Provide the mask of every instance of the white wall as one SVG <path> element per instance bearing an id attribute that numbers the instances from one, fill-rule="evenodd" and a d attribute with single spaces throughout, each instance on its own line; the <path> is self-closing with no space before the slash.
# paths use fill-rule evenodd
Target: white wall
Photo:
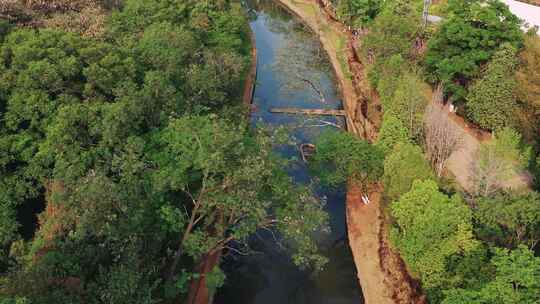
<path id="1" fill-rule="evenodd" d="M 533 26 L 535 25 L 540 27 L 540 7 L 513 0 L 500 0 L 509 6 L 511 12 L 521 19 Z"/>

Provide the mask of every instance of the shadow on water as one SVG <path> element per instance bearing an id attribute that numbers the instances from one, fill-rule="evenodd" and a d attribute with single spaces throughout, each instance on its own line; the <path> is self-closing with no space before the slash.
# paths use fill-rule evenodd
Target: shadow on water
<path id="1" fill-rule="evenodd" d="M 331 233 L 325 235 L 320 238 L 320 245 L 323 254 L 329 258 L 329 262 L 324 271 L 315 274 L 298 269 L 292 262 L 290 258 L 291 253 L 277 245 L 271 232 L 263 231 L 254 236 L 250 245 L 255 253 L 248 255 L 227 255 L 221 265 L 227 276 L 226 284 L 219 290 L 214 302 L 216 304 L 255 304 L 278 303 L 319 304 L 363 303 L 362 296 L 346 235 L 345 198 L 344 186 L 338 189 L 318 189 L 318 195 L 327 202 L 326 208 L 330 216 Z M 255 34 L 258 52 L 258 69 L 257 84 L 253 101 L 255 110 L 252 116 L 252 123 L 268 126 L 286 126 L 297 143 L 312 142 L 327 127 L 315 127 L 320 122 L 309 120 L 305 117 L 270 113 L 269 108 L 276 107 L 320 108 L 340 109 L 342 105 L 328 60 L 321 56 L 321 49 L 315 36 L 310 33 L 289 14 L 273 2 L 268 0 L 247 2 L 252 14 L 251 28 Z M 296 183 L 309 183 L 312 178 L 304 164 L 299 161 L 289 171 Z M 291 67 L 299 69 L 316 84 L 325 97 L 324 103 L 318 98 L 319 94 L 305 83 L 301 85 L 295 85 L 295 71 L 291 71 Z M 277 151 L 287 157 L 299 157 L 297 146 L 290 146 Z M 340 125 L 344 124 L 342 119 L 324 118 L 325 121 Z M 297 62 L 285 62 L 293 58 Z"/>

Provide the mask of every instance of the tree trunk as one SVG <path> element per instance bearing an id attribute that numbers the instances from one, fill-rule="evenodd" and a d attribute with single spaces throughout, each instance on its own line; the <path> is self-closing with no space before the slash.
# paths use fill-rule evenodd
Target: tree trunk
<path id="1" fill-rule="evenodd" d="M 213 294 L 210 294 L 206 282 L 206 275 L 214 269 L 214 267 L 218 265 L 223 250 L 214 250 L 214 251 L 202 257 L 197 268 L 197 272 L 200 276 L 191 281 L 187 300 L 185 304 L 209 304 L 213 297 Z"/>
<path id="2" fill-rule="evenodd" d="M 173 279 L 179 262 L 181 257 L 183 253 L 183 245 L 188 236 L 191 232 L 191 230 L 193 226 L 193 222 L 190 222 L 180 241 L 180 243 L 174 255 L 173 260 L 166 274 L 165 278 L 166 282 L 172 282 Z"/>

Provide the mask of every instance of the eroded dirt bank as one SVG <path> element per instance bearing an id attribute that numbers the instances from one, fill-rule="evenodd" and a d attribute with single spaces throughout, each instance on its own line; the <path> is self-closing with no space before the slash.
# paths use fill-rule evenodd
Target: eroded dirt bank
<path id="1" fill-rule="evenodd" d="M 361 202 L 361 188 L 356 185 L 349 185 L 347 196 L 347 223 L 349 234 L 349 242 L 354 258 L 366 304 L 405 303 L 425 303 L 425 298 L 420 294 L 418 285 L 408 274 L 403 262 L 399 256 L 389 245 L 384 217 L 381 215 L 380 200 L 382 190 L 381 186 L 373 186 L 368 192 L 371 202 L 368 206 Z M 363 78 L 361 65 L 352 48 L 351 35 L 343 25 L 335 21 L 324 8 L 324 2 L 320 0 L 276 0 L 297 16 L 315 32 L 328 55 L 335 72 L 341 91 L 344 109 L 347 113 L 347 127 L 349 131 L 361 137 L 371 141 L 376 137 L 376 131 L 373 125 L 361 110 L 365 98 L 366 89 L 357 87 L 363 83 L 357 80 Z"/>

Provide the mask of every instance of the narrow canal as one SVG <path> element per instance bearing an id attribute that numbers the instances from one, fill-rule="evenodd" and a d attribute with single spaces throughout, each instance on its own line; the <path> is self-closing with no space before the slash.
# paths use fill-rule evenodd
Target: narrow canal
<path id="1" fill-rule="evenodd" d="M 306 30 L 302 24 L 277 4 L 270 0 L 247 1 L 252 17 L 251 28 L 255 35 L 258 52 L 258 73 L 253 103 L 254 109 L 251 119 L 253 124 L 261 124 L 272 127 L 285 126 L 296 143 L 277 151 L 287 157 L 295 157 L 299 160 L 289 170 L 296 183 L 309 183 L 313 181 L 306 167 L 300 159 L 298 144 L 313 142 L 318 135 L 326 129 L 344 125 L 344 121 L 331 117 L 312 118 L 271 113 L 269 109 L 280 107 L 341 109 L 341 102 L 331 67 L 315 35 Z M 362 303 L 362 296 L 346 234 L 345 201 L 345 188 L 336 189 L 318 189 L 318 194 L 326 203 L 326 208 L 330 217 L 330 233 L 321 233 L 319 240 L 322 253 L 330 259 L 325 270 L 316 274 L 298 269 L 290 260 L 290 253 L 276 244 L 270 235 L 255 237 L 251 246 L 256 253 L 245 256 L 241 255 L 226 256 L 222 265 L 227 275 L 226 283 L 217 293 L 214 303 L 219 304 L 305 304 Z"/>

